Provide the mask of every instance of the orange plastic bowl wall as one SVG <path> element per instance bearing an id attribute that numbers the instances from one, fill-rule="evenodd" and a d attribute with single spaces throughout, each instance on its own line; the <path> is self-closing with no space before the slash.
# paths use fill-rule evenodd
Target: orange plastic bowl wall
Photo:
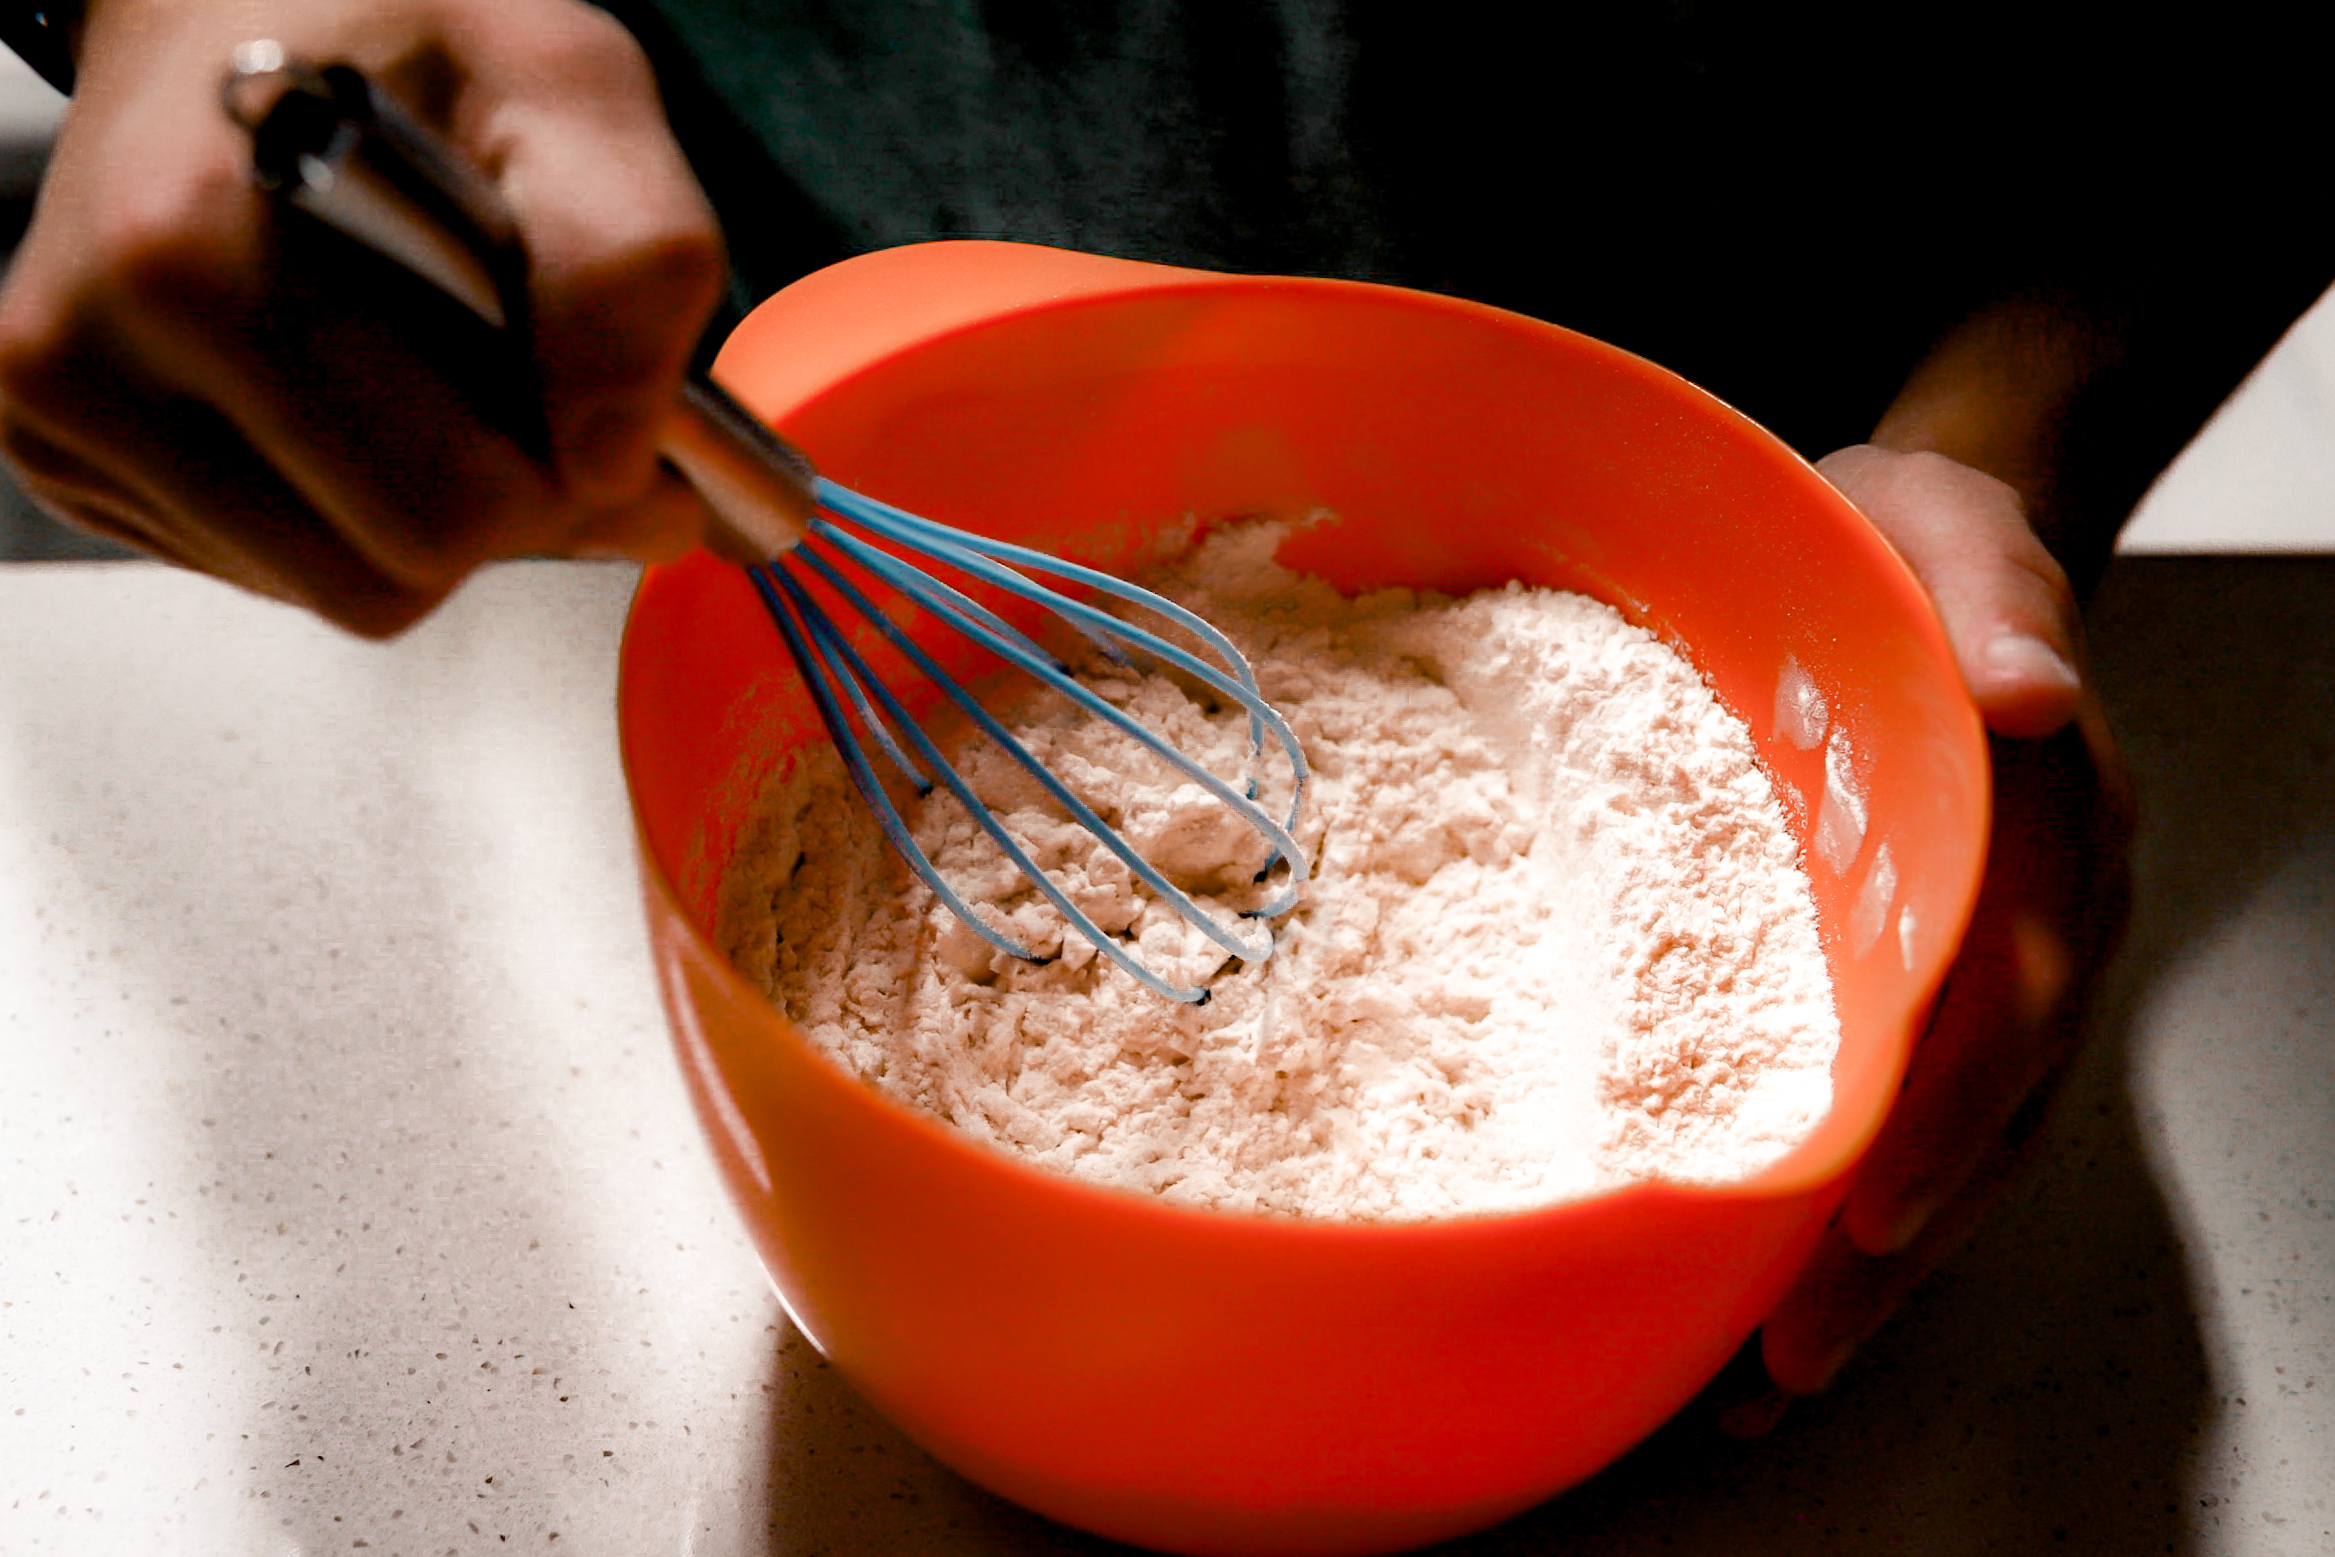
<path id="1" fill-rule="evenodd" d="M 1485 1525 L 1551 1496 L 1613 1460 L 1689 1400 L 1753 1330 L 1814 1242 L 1886 1108 L 1975 895 L 1989 807 L 1983 738 L 1926 598 L 1874 530 L 1803 462 L 1753 423 L 1658 367 L 1563 329 L 1455 300 L 1360 284 L 1203 274 L 993 242 L 885 250 L 807 278 L 758 310 L 723 351 L 719 376 L 845 484 L 945 522 L 1105 564 L 1141 556 L 1183 518 L 1328 515 L 1287 542 L 1282 559 L 1349 590 L 1398 583 L 1457 592 L 1514 578 L 1592 591 L 1683 647 L 1752 730 L 1801 827 L 1821 916 L 1843 1021 L 1834 1110 L 1803 1146 L 1747 1182 L 1716 1189 L 1648 1185 L 1538 1212 L 1404 1226 L 1314 1225 L 1185 1210 L 1033 1172 L 892 1103 L 834 1069 L 717 953 L 709 936 L 720 875 L 759 785 L 797 744 L 825 737 L 743 574 L 700 556 L 648 573 L 623 645 L 620 719 L 659 973 L 687 1080 L 722 1171 L 790 1315 L 844 1376 L 922 1445 L 970 1478 L 1052 1517 L 1134 1543 L 1197 1554 L 1396 1551 Z"/>

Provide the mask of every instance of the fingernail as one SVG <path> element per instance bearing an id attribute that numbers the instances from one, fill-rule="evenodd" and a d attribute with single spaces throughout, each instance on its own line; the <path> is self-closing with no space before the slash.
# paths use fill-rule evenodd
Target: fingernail
<path id="1" fill-rule="evenodd" d="M 1839 1231 L 1859 1255 L 1884 1259 L 1902 1252 L 1918 1239 L 1942 1203 L 1937 1195 L 1910 1195 L 1903 1192 L 1884 1193 L 1877 1190 L 1853 1197 L 1843 1211 Z"/>
<path id="2" fill-rule="evenodd" d="M 2061 688 L 2072 692 L 2081 687 L 2080 678 L 2074 667 L 2051 646 L 2039 638 L 2025 633 L 2007 633 L 1993 639 L 1984 650 L 1986 669 L 2002 678 L 2027 684 L 2038 690 Z"/>

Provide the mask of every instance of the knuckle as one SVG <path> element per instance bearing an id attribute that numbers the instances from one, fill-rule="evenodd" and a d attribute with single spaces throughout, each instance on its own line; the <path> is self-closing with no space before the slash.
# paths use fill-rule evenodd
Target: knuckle
<path id="1" fill-rule="evenodd" d="M 711 220 L 678 222 L 641 240 L 629 265 L 629 287 L 640 300 L 640 305 L 683 318 L 691 329 L 701 322 L 699 316 L 712 306 L 725 274 L 725 255 Z"/>
<path id="2" fill-rule="evenodd" d="M 709 224 L 682 222 L 631 235 L 629 240 L 574 277 L 551 311 L 558 338 L 549 344 L 569 373 L 602 386 L 648 389 L 678 372 L 717 298 L 725 271 L 719 240 Z"/>
<path id="3" fill-rule="evenodd" d="M 2030 586 L 2047 598 L 2055 610 L 2064 614 L 2072 614 L 2075 602 L 2072 585 L 2064 566 L 2031 531 L 2023 531 L 2005 545 L 2004 560 L 2026 578 Z"/>
<path id="4" fill-rule="evenodd" d="M 474 570 L 499 552 L 497 542 L 503 533 L 489 520 L 437 526 L 374 523 L 367 530 L 362 548 L 385 578 L 399 590 L 425 592 L 435 597 L 448 593 Z"/>
<path id="5" fill-rule="evenodd" d="M 238 299 L 246 289 L 250 254 L 247 236 L 236 227 L 249 197 L 242 180 L 226 175 L 204 175 L 190 179 L 122 188 L 93 220 L 85 264 L 86 286 L 122 298 L 129 307 L 194 311 L 215 309 Z"/>
<path id="6" fill-rule="evenodd" d="M 644 172 L 630 181 L 629 198 L 620 210 L 601 210 L 598 236 L 590 255 L 575 266 L 568 282 L 582 306 L 623 310 L 634 317 L 700 303 L 709 308 L 726 272 L 726 258 L 715 218 L 678 164 L 668 177 L 664 168 Z"/>
<path id="7" fill-rule="evenodd" d="M 72 382 L 71 362 L 85 311 L 78 286 L 59 282 L 52 268 L 38 263 L 42 256 L 32 251 L 38 240 L 37 229 L 0 292 L 0 405 L 11 422 L 21 420 L 15 406 L 43 404 Z"/>
<path id="8" fill-rule="evenodd" d="M 530 28 L 529 48 L 535 68 L 575 89 L 654 93 L 654 77 L 645 55 L 631 33 L 610 14 L 593 6 L 564 7 L 555 23 Z"/>

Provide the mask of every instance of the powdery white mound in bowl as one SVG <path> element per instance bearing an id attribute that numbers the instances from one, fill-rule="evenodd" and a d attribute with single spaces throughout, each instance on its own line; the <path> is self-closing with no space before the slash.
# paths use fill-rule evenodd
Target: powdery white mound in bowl
<path id="1" fill-rule="evenodd" d="M 1740 1184 L 1639 1186 L 1540 1211 L 1387 1226 L 1305 1223 L 1191 1211 L 1037 1172 L 884 1098 L 833 1067 L 712 948 L 719 881 L 763 782 L 820 724 L 743 576 L 702 556 L 648 573 L 623 646 L 620 718 L 657 962 L 684 1069 L 715 1155 L 789 1314 L 848 1379 L 925 1447 L 973 1479 L 1049 1515 L 1126 1541 L 1195 1554 L 1397 1551 L 1491 1523 L 1582 1480 L 1687 1402 L 1757 1326 L 1817 1237 L 1883 1115 L 1974 900 L 1988 822 L 1984 739 L 1920 588 L 1856 511 L 1772 436 L 1660 368 L 1554 327 L 1451 299 L 1356 284 L 1211 275 L 994 243 L 881 251 L 806 279 L 757 311 L 723 352 L 722 378 L 848 484 L 938 519 L 1107 566 L 1145 557 L 1187 517 L 1336 515 L 1291 537 L 1279 560 L 1350 591 L 1396 584 L 1460 593 L 1513 578 L 1593 593 L 1684 649 L 1750 730 L 1801 831 L 1843 1030 L 1831 1111 L 1801 1146 Z"/>

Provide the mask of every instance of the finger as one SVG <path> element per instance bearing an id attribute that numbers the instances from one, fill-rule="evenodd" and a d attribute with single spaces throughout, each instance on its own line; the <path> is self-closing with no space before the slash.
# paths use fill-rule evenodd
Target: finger
<path id="1" fill-rule="evenodd" d="M 2074 598 L 2064 572 L 2033 532 L 2018 492 L 2006 483 L 1932 452 L 1904 452 L 1859 445 L 1829 454 L 1817 467 L 1880 528 L 1927 588 L 1946 629 L 1962 675 L 1990 730 L 2003 735 L 2040 738 L 2067 725 L 2080 698 L 2081 632 Z"/>
<path id="2" fill-rule="evenodd" d="M 1995 741 L 1996 802 L 1987 869 L 1969 933 L 1908 1073 L 1905 1089 L 1857 1175 L 1839 1222 L 1845 1237 L 1868 1253 L 1889 1254 L 1912 1245 L 1939 1207 L 1954 1199 L 1994 1140 L 2065 1063 L 2080 1041 L 2084 1001 L 2122 932 L 2130 893 L 2124 864 L 2130 809 L 2093 709 L 2082 722 L 2043 742 Z"/>
<path id="3" fill-rule="evenodd" d="M 18 487 L 50 515 L 159 559 L 192 568 L 200 565 L 156 523 L 154 495 L 130 484 L 118 461 L 93 459 L 80 452 L 68 427 L 57 424 L 41 410 L 39 400 L 18 394 L 27 376 L 20 354 L 0 355 L 0 386 L 0 447 Z"/>
<path id="4" fill-rule="evenodd" d="M 1837 1227 L 1829 1230 L 1786 1298 L 1762 1326 L 1762 1356 L 1770 1378 L 1785 1395 L 1813 1394 L 1827 1388 L 1840 1369 L 1933 1270 L 1963 1246 L 2023 1172 L 2038 1148 L 2042 1110 L 2038 1108 L 1989 1141 L 1953 1200 L 1926 1224 L 1915 1241 L 1894 1253 L 1877 1255 L 1860 1248 Z M 1769 1401 L 1766 1410 L 1738 1413 L 1738 1434 L 1772 1426 L 1782 1402 Z"/>
<path id="5" fill-rule="evenodd" d="M 278 222 L 249 181 L 240 136 L 217 111 L 206 72 L 167 72 L 132 83 L 153 88 L 143 96 L 120 86 L 85 136 L 63 138 L 51 180 L 66 194 L 42 208 L 10 284 L 4 373 L 11 398 L 70 408 L 117 365 L 158 401 L 214 406 L 238 443 L 296 495 L 291 503 L 276 492 L 247 512 L 226 488 L 184 510 L 230 530 L 303 512 L 337 533 L 343 545 L 313 549 L 336 573 L 313 582 L 321 598 L 344 601 L 353 570 L 337 557 L 351 547 L 401 595 L 436 597 L 486 557 L 537 549 L 569 520 L 547 476 L 502 435 L 465 412 L 461 387 L 421 358 L 394 320 L 349 294 L 368 257 L 314 223 Z M 238 548 L 296 563 L 285 536 L 275 534 Z M 148 179 L 107 176 L 120 166 L 156 169 Z M 126 457 L 126 436 L 97 439 Z M 202 459 L 206 450 L 180 449 L 176 458 Z M 367 615 L 348 602 L 336 615 Z"/>
<path id="6" fill-rule="evenodd" d="M 165 562 L 196 570 L 199 565 L 165 536 L 148 515 L 149 504 L 140 500 L 104 469 L 91 464 L 27 426 L 12 419 L 0 431 L 0 447 L 4 447 L 18 487 L 51 517 Z"/>
<path id="7" fill-rule="evenodd" d="M 631 37 L 601 13 L 573 7 L 554 22 L 529 29 L 494 64 L 525 90 L 505 90 L 473 134 L 494 150 L 502 186 L 520 217 L 527 242 L 538 361 L 557 470 L 567 491 L 584 507 L 604 509 L 638 498 L 656 482 L 656 436 L 674 404 L 686 363 L 718 299 L 725 264 L 713 215 L 665 123 L 653 76 Z"/>
<path id="8" fill-rule="evenodd" d="M 645 563 L 673 561 L 701 544 L 707 527 L 707 511 L 702 497 L 678 477 L 661 469 L 647 495 L 588 516 L 565 540 L 564 554 L 582 558 L 610 559 L 625 558 Z"/>
<path id="9" fill-rule="evenodd" d="M 74 406 L 86 421 L 49 421 L 11 401 L 6 445 L 35 493 L 68 515 L 170 561 L 213 575 L 262 595 L 304 607 L 364 636 L 383 637 L 404 629 L 435 605 L 444 592 L 411 588 L 387 577 L 327 526 L 264 457 L 244 442 L 228 419 L 200 403 L 119 388 L 113 380 L 93 373 L 80 377 Z M 223 528 L 212 516 L 223 500 L 233 506 L 237 523 Z"/>
<path id="10" fill-rule="evenodd" d="M 489 332 L 391 264 L 300 215 L 262 209 L 252 256 L 228 271 L 142 284 L 127 325 L 165 392 L 211 401 L 327 525 L 381 573 L 406 588 L 441 595 L 479 564 L 494 558 L 555 549 L 571 514 L 547 472 L 479 409 L 487 390 L 487 357 L 502 346 Z"/>

